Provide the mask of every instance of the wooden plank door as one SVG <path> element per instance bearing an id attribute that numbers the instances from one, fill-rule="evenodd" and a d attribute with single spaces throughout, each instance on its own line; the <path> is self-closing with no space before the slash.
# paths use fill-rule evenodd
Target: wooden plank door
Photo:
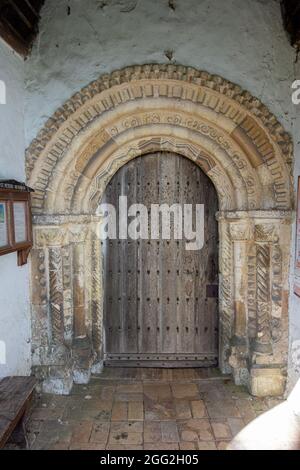
<path id="1" fill-rule="evenodd" d="M 215 216 L 218 209 L 217 195 L 213 184 L 197 165 L 187 159 L 176 154 L 164 152 L 142 156 L 131 161 L 120 169 L 111 180 L 107 188 L 102 202 L 113 204 L 118 215 L 119 196 L 127 196 L 128 208 L 133 204 L 142 204 L 147 207 L 149 215 L 149 239 L 128 239 L 107 240 L 102 242 L 104 259 L 104 298 L 105 364 L 111 366 L 188 367 L 217 365 L 218 350 L 218 228 Z M 186 250 L 187 239 L 174 239 L 174 221 L 172 217 L 171 238 L 167 240 L 162 238 L 161 230 L 158 239 L 150 239 L 150 217 L 152 204 L 167 204 L 171 206 L 176 203 L 181 205 L 182 211 L 185 203 L 193 206 L 193 229 L 195 229 L 195 204 L 204 204 L 204 247 L 200 250 Z"/>

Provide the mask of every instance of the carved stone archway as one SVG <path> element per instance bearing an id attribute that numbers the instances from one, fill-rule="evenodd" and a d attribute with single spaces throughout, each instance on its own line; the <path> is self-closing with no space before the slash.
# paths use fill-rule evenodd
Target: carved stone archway
<path id="1" fill-rule="evenodd" d="M 36 373 L 43 379 L 44 391 L 68 394 L 74 381 L 78 383 L 88 382 L 92 371 L 100 370 L 102 355 L 102 275 L 100 243 L 96 235 L 101 219 L 97 214 L 97 207 L 108 181 L 119 168 L 132 158 L 149 152 L 162 151 L 175 152 L 194 160 L 212 180 L 218 193 L 220 210 L 218 215 L 220 235 L 220 367 L 223 372 L 233 372 L 236 383 L 247 385 L 252 393 L 259 396 L 282 394 L 285 384 L 288 325 L 288 278 L 291 211 L 293 207 L 292 172 L 292 144 L 289 136 L 275 118 L 261 102 L 239 87 L 219 77 L 187 67 L 170 65 L 144 65 L 125 68 L 96 80 L 67 101 L 47 122 L 27 151 L 27 181 L 35 190 L 33 197 L 34 229 L 34 248 L 32 252 L 32 336 L 33 362 Z"/>

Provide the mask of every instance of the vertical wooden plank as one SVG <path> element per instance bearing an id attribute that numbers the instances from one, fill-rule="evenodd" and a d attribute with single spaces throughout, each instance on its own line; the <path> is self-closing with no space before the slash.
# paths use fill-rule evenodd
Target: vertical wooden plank
<path id="1" fill-rule="evenodd" d="M 177 241 L 176 246 L 176 280 L 175 284 L 176 288 L 176 353 L 182 353 L 184 349 L 182 342 L 182 323 L 184 315 L 184 302 L 182 294 L 182 287 L 183 265 L 182 263 L 183 259 L 183 255 L 184 239 Z M 176 187 L 176 199 L 182 207 L 183 202 L 182 191 L 182 169 L 183 159 L 178 156 L 176 164 L 176 179 L 175 183 Z"/>
<path id="2" fill-rule="evenodd" d="M 118 240 L 119 247 L 118 254 L 118 284 L 119 294 L 118 301 L 119 299 L 118 312 L 118 340 L 117 342 L 120 353 L 124 353 L 125 351 L 126 338 L 125 327 L 126 305 L 126 300 L 127 296 L 125 279 L 127 275 L 127 259 L 128 239 L 122 239 L 120 233 L 121 227 L 119 227 Z M 119 202 L 119 198 L 123 196 L 127 196 L 126 177 L 129 163 L 120 169 L 118 173 L 119 178 L 117 191 L 118 195 L 118 204 Z M 120 221 L 122 216 L 118 208 L 118 216 L 117 220 Z"/>
<path id="3" fill-rule="evenodd" d="M 104 280 L 104 293 L 105 291 L 103 308 L 104 310 L 104 353 L 112 352 L 112 321 L 113 317 L 112 313 L 113 309 L 112 300 L 112 270 L 113 258 L 112 256 L 113 250 L 110 249 L 110 241 L 107 239 L 101 241 L 101 244 L 103 256 Z M 104 195 L 101 202 L 104 204 L 106 203 L 110 203 L 111 197 L 112 182 L 110 181 L 107 187 Z"/>
<path id="4" fill-rule="evenodd" d="M 215 216 L 217 209 L 217 203 L 215 191 L 205 174 L 200 174 L 200 183 L 199 188 L 201 195 L 203 201 L 208 200 L 205 204 L 205 243 L 201 253 L 202 255 L 199 261 L 199 267 L 200 283 L 203 301 L 201 303 L 202 309 L 199 326 L 200 330 L 201 344 L 200 351 L 204 353 L 216 351 L 217 343 L 216 320 L 217 322 L 217 299 L 207 296 L 207 288 L 218 283 L 218 259 L 217 255 L 218 251 L 217 240 L 218 236 L 217 231 L 217 222 Z"/>
<path id="5" fill-rule="evenodd" d="M 140 239 L 137 243 L 137 259 L 136 266 L 137 288 L 136 298 L 137 308 L 136 312 L 137 312 L 136 326 L 137 330 L 137 351 L 139 354 L 142 350 L 142 345 L 143 331 L 141 326 L 143 323 L 143 305 L 142 301 L 143 295 L 143 284 L 142 267 L 143 269 L 142 258 L 144 241 Z M 136 160 L 137 162 L 136 176 L 137 182 L 136 195 L 137 199 L 136 203 L 142 203 L 142 197 L 144 189 L 142 182 L 143 178 L 142 170 L 143 172 L 142 159 L 144 157 L 140 157 Z"/>
<path id="6" fill-rule="evenodd" d="M 204 247 L 196 254 L 195 265 L 195 280 L 196 284 L 195 301 L 195 314 L 196 318 L 195 331 L 195 353 L 205 352 L 206 348 L 202 339 L 205 337 L 205 330 L 206 326 L 204 325 L 206 306 L 206 266 L 205 266 L 207 254 L 207 242 L 209 234 L 207 228 L 207 215 L 211 201 L 209 201 L 209 193 L 207 193 L 207 186 L 205 183 L 204 174 L 198 169 L 196 181 L 196 204 L 204 204 L 204 231 Z"/>
<path id="7" fill-rule="evenodd" d="M 218 339 L 219 335 L 218 331 L 219 327 L 219 317 L 218 312 L 219 306 L 218 295 L 217 295 L 219 279 L 219 257 L 218 259 L 219 247 L 218 224 L 216 218 L 216 214 L 218 210 L 218 200 L 214 186 L 208 182 L 207 187 L 207 191 L 211 202 L 208 215 L 209 219 L 208 226 L 208 232 L 210 235 L 210 239 L 208 243 L 209 251 L 208 259 L 209 267 L 208 281 L 210 285 L 216 286 L 216 296 L 212 297 L 208 299 L 208 305 L 210 320 L 211 336 L 211 341 L 210 350 L 214 352 L 217 358 L 218 352 Z"/>
<path id="8" fill-rule="evenodd" d="M 105 334 L 106 338 L 106 353 L 116 353 L 121 352 L 121 325 L 122 303 L 121 275 L 120 256 L 120 249 L 121 245 L 120 240 L 116 239 L 116 240 L 107 239 L 104 243 L 105 263 L 105 287 L 106 291 L 105 296 L 105 307 L 106 330 Z M 112 179 L 106 191 L 106 195 L 105 202 L 115 205 L 117 218 L 118 221 L 118 199 L 120 192 L 122 174 L 120 170 Z"/>
<path id="9" fill-rule="evenodd" d="M 194 323 L 192 327 L 194 332 L 193 339 L 194 354 L 200 351 L 201 340 L 199 328 L 199 320 L 201 316 L 201 305 L 203 301 L 204 291 L 203 284 L 199 280 L 199 267 L 201 266 L 204 255 L 203 252 L 203 248 L 191 251 L 188 251 L 192 260 L 190 271 L 188 274 L 190 283 L 193 283 L 190 288 L 192 292 L 190 297 L 190 301 L 191 316 L 193 310 L 193 321 Z M 193 219 L 193 230 L 196 231 L 196 204 L 207 204 L 207 194 L 202 189 L 198 183 L 204 173 L 195 165 L 192 162 L 188 161 L 188 165 L 190 166 L 187 189 L 188 193 L 186 197 L 189 204 L 192 204 L 193 209 L 192 213 Z"/>
<path id="10" fill-rule="evenodd" d="M 123 269 L 122 273 L 123 289 L 123 353 L 138 353 L 137 334 L 137 296 L 137 283 L 138 279 L 137 270 L 137 253 L 138 241 L 129 239 L 123 242 Z M 128 208 L 133 204 L 137 203 L 137 172 L 138 164 L 135 159 L 127 164 L 124 168 L 125 173 L 124 178 L 124 192 L 127 196 Z M 128 221 L 128 226 L 132 219 L 131 217 Z"/>
<path id="11" fill-rule="evenodd" d="M 158 319 L 158 293 L 157 272 L 158 268 L 157 259 L 157 254 L 160 243 L 156 240 L 151 240 L 149 235 L 149 240 L 141 240 L 141 254 L 139 262 L 139 268 L 141 275 L 140 306 L 140 314 L 139 325 L 141 333 L 140 348 L 140 352 L 149 353 L 157 353 L 157 328 L 159 328 Z M 141 182 L 143 190 L 141 193 L 141 203 L 147 207 L 149 213 L 151 207 L 151 203 L 156 203 L 158 199 L 158 180 L 159 176 L 157 170 L 157 154 L 145 156 L 141 158 Z"/>
<path id="12" fill-rule="evenodd" d="M 199 303 L 203 297 L 203 287 L 199 281 L 199 266 L 202 262 L 203 256 L 203 248 L 193 251 L 189 251 L 193 259 L 191 266 L 193 285 L 193 291 L 191 301 L 193 304 L 190 309 L 194 311 L 194 323 L 193 327 L 194 331 L 194 335 L 193 342 L 195 355 L 198 351 L 198 346 L 201 342 L 200 334 L 198 325 L 199 313 Z M 190 188 L 188 197 L 189 201 L 193 208 L 193 230 L 196 230 L 196 204 L 207 204 L 207 195 L 199 190 L 198 180 L 202 178 L 203 172 L 195 165 L 193 165 L 190 161 L 188 162 L 191 167 L 191 174 L 189 180 L 189 188 Z M 200 221 L 201 225 L 202 221 Z M 201 231 L 202 226 L 200 228 Z M 204 228 L 205 231 L 206 226 Z"/>
<path id="13" fill-rule="evenodd" d="M 207 284 L 208 262 L 208 240 L 210 235 L 208 230 L 209 216 L 210 209 L 209 208 L 210 203 L 205 202 L 204 211 L 205 237 L 204 241 L 204 245 L 201 251 L 201 259 L 199 258 L 199 296 L 201 299 L 201 310 L 199 319 L 200 341 L 200 352 L 205 353 L 209 351 L 210 345 L 209 331 L 208 302 L 206 288 Z M 203 202 L 205 193 L 209 198 L 209 192 L 207 193 L 208 188 L 205 179 L 202 174 L 199 174 L 199 186 L 198 184 L 199 192 L 200 197 Z"/>
<path id="14" fill-rule="evenodd" d="M 103 291 L 104 289 L 103 302 L 103 348 L 104 354 L 108 353 L 111 349 L 111 315 L 108 313 L 111 312 L 111 307 L 110 303 L 111 295 L 111 288 L 109 280 L 109 273 L 111 269 L 110 267 L 112 260 L 110 254 L 109 248 L 109 244 L 108 240 L 100 240 L 101 249 L 101 253 L 103 258 Z M 110 199 L 111 190 L 111 186 L 112 182 L 110 181 L 107 186 L 104 194 L 101 201 L 102 204 L 108 203 Z"/>
<path id="15" fill-rule="evenodd" d="M 187 240 L 184 240 L 182 248 L 182 285 L 181 289 L 182 301 L 181 324 L 181 332 L 183 352 L 190 353 L 194 353 L 195 317 L 195 310 L 194 306 L 195 294 L 195 256 L 197 256 L 197 252 L 185 249 Z M 182 205 L 187 204 L 192 204 L 193 200 L 193 178 L 196 168 L 190 161 L 184 158 L 182 160 L 181 173 L 181 195 Z M 192 215 L 194 215 L 195 208 L 192 206 Z M 195 224 L 193 224 L 193 229 L 195 229 Z"/>
<path id="16" fill-rule="evenodd" d="M 177 278 L 177 349 L 180 354 L 186 353 L 189 351 L 189 347 L 188 343 L 189 339 L 186 329 L 189 329 L 190 317 L 190 313 L 187 308 L 186 295 L 186 291 L 185 287 L 187 279 L 186 278 L 186 254 L 185 245 L 186 241 L 184 238 L 179 242 L 178 249 L 179 249 L 178 256 L 178 267 L 179 275 Z M 186 199 L 186 193 L 185 188 L 187 175 L 186 174 L 186 163 L 184 158 L 179 158 L 179 171 L 178 175 L 179 185 L 178 184 L 179 190 L 178 197 L 181 205 L 184 210 L 184 204 L 188 202 Z"/>

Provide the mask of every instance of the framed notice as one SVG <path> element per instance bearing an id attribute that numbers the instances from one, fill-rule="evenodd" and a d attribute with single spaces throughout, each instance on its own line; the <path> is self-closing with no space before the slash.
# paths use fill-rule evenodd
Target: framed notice
<path id="1" fill-rule="evenodd" d="M 294 291 L 296 295 L 300 297 L 300 176 L 298 179 L 297 204 L 297 214 L 296 235 L 296 255 L 295 272 Z"/>
<path id="2" fill-rule="evenodd" d="M 27 261 L 28 255 L 32 246 L 31 206 L 30 201 L 30 194 L 32 190 L 24 185 L 13 180 L 6 181 L 0 180 L 0 256 L 13 252 L 17 252 L 18 258 L 18 265 L 24 265 Z"/>
<path id="3" fill-rule="evenodd" d="M 3 202 L 0 202 L 0 250 L 1 248 L 5 248 L 9 245 L 8 232 L 8 225 L 7 208 L 7 204 L 5 201 L 1 201 Z"/>
<path id="4" fill-rule="evenodd" d="M 28 240 L 27 230 L 28 230 L 26 218 L 26 214 L 27 208 L 26 202 L 22 202 L 17 201 L 19 202 L 13 202 L 14 229 L 15 241 L 16 244 L 22 243 L 26 243 Z"/>

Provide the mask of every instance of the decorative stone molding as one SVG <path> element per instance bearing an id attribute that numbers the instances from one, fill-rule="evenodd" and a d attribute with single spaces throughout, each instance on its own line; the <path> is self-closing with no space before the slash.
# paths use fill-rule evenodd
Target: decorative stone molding
<path id="1" fill-rule="evenodd" d="M 183 155 L 199 165 L 214 183 L 219 196 L 220 271 L 220 367 L 223 372 L 233 372 L 236 382 L 247 384 L 254 394 L 275 394 L 283 391 L 286 359 L 288 272 L 291 212 L 293 208 L 292 161 L 292 141 L 275 118 L 259 100 L 222 78 L 184 66 L 153 64 L 129 67 L 100 78 L 77 93 L 50 118 L 27 150 L 26 159 L 28 182 L 35 190 L 33 197 L 34 231 L 34 248 L 32 252 L 32 305 L 34 357 L 35 370 L 43 378 L 46 390 L 62 394 L 69 390 L 73 381 L 86 383 L 102 361 L 103 327 L 103 290 L 101 245 L 96 234 L 102 217 L 97 215 L 97 208 L 109 181 L 119 168 L 131 159 L 150 152 L 169 151 Z"/>
<path id="2" fill-rule="evenodd" d="M 167 82 L 165 86 L 163 96 L 169 96 L 171 92 L 174 97 L 184 100 L 202 98 L 203 103 L 207 97 L 203 92 L 203 88 L 219 94 L 231 101 L 243 106 L 249 113 L 250 117 L 244 121 L 243 128 L 244 132 L 250 136 L 255 134 L 255 129 L 251 126 L 257 119 L 267 130 L 267 134 L 271 136 L 273 141 L 279 145 L 288 163 L 292 163 L 292 143 L 289 135 L 261 101 L 237 85 L 230 82 L 221 77 L 189 67 L 174 65 L 149 64 L 145 65 L 128 67 L 122 70 L 114 72 L 110 75 L 104 75 L 84 88 L 80 92 L 73 95 L 47 122 L 44 129 L 42 129 L 32 143 L 29 152 L 32 158 L 28 165 L 29 169 L 34 167 L 34 162 L 61 126 L 65 122 L 79 109 L 94 97 L 108 90 L 120 85 L 145 81 L 148 86 L 148 92 L 145 96 L 158 94 L 158 89 L 152 88 L 151 81 L 163 80 Z M 130 95 L 126 93 L 127 89 L 122 89 L 117 102 L 131 98 L 142 98 L 141 89 L 136 88 L 136 94 Z M 218 112 L 230 115 L 233 109 L 213 100 L 209 107 L 218 107 Z M 178 85 L 182 83 L 194 84 L 196 88 L 194 93 L 188 93 Z M 97 111 L 86 115 L 84 122 L 88 122 Z M 68 143 L 77 131 L 75 127 L 69 136 Z M 104 110 L 110 109 L 113 103 L 105 103 Z M 262 135 L 257 134 L 254 140 L 258 142 Z M 170 89 L 172 84 L 178 82 L 177 88 Z M 234 122 L 238 122 L 239 116 L 234 116 Z M 80 124 L 76 126 L 80 130 Z"/>
<path id="3" fill-rule="evenodd" d="M 99 79 L 77 93 L 57 111 L 32 143 L 27 152 L 27 164 L 28 180 L 35 188 L 33 205 L 35 213 L 42 213 L 44 208 L 53 213 L 60 209 L 72 211 L 74 193 L 83 195 L 86 183 L 90 187 L 90 179 L 97 177 L 97 168 L 93 169 L 90 163 L 98 155 L 97 161 L 106 160 L 108 164 L 117 160 L 129 159 L 151 150 L 151 143 L 157 148 L 166 150 L 170 148 L 195 160 L 203 154 L 206 162 L 198 163 L 213 180 L 220 174 L 217 188 L 220 194 L 229 192 L 221 182 L 227 180 L 226 175 L 231 175 L 228 184 L 232 186 L 231 207 L 222 202 L 225 209 L 242 207 L 236 199 L 240 196 L 245 198 L 244 209 L 260 208 L 260 204 L 267 204 L 272 208 L 291 208 L 291 183 L 290 172 L 292 157 L 292 144 L 289 136 L 261 102 L 239 87 L 219 77 L 182 66 L 152 64 L 141 66 L 130 67 Z M 121 155 L 110 154 L 139 135 L 142 136 Z M 109 178 L 114 174 L 114 169 L 108 166 L 106 172 Z M 264 168 L 264 179 L 260 174 L 259 168 Z M 274 194 L 267 196 L 271 187 Z M 66 156 L 72 154 L 72 163 Z M 260 185 L 265 187 L 265 194 Z"/>

